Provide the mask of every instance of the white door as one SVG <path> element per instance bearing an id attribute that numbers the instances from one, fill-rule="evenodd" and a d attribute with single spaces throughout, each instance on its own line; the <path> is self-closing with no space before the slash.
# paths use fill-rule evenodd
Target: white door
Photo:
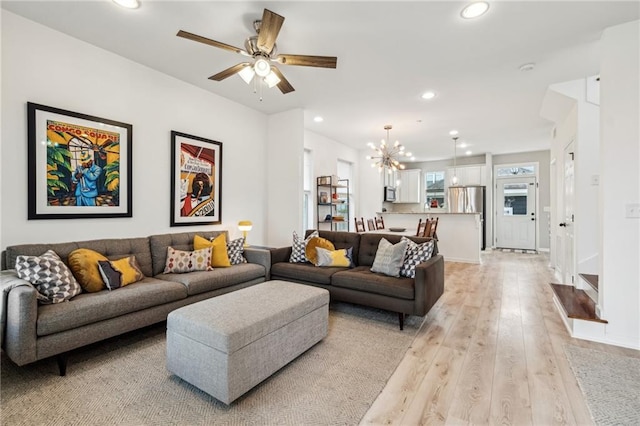
<path id="1" fill-rule="evenodd" d="M 512 177 L 496 179 L 497 207 L 496 233 L 497 237 L 496 247 L 517 249 L 536 250 L 536 242 L 535 234 L 536 226 L 536 206 L 535 177 Z"/>
<path id="2" fill-rule="evenodd" d="M 564 257 L 563 261 L 564 281 L 567 284 L 574 283 L 575 268 L 574 251 L 574 157 L 574 146 L 573 141 L 564 148 L 564 211 L 563 220 L 559 225 L 564 232 L 560 231 L 559 234 L 563 236 Z"/>

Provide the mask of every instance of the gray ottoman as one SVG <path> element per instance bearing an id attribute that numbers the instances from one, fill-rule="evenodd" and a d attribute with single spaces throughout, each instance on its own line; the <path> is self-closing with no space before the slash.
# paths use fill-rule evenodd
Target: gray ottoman
<path id="1" fill-rule="evenodd" d="M 329 293 L 324 289 L 282 281 L 270 281 L 182 307 L 170 313 L 167 320 L 167 367 L 169 371 L 226 404 L 230 403 L 258 384 L 325 337 L 327 333 Z"/>

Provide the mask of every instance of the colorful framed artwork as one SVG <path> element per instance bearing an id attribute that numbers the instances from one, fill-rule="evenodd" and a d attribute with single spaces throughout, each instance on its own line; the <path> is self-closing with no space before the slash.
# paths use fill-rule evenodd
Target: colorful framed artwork
<path id="1" fill-rule="evenodd" d="M 60 109 L 28 102 L 27 106 L 28 128 L 28 219 L 63 219 L 132 217 L 132 125 L 108 119 Z"/>
<path id="2" fill-rule="evenodd" d="M 172 166 L 171 187 L 171 199 L 170 226 L 181 226 L 211 224 L 221 224 L 221 211 L 222 143 L 215 141 L 178 132 L 171 131 L 171 162 Z"/>

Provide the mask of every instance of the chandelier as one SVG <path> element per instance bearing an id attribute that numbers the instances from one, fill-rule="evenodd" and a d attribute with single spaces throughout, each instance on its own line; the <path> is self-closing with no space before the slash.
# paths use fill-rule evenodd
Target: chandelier
<path id="1" fill-rule="evenodd" d="M 392 125 L 385 125 L 384 128 L 387 132 L 387 138 L 381 140 L 380 144 L 377 148 L 373 143 L 369 142 L 368 146 L 375 151 L 375 155 L 366 156 L 366 159 L 373 161 L 370 167 L 377 167 L 380 173 L 386 168 L 389 174 L 399 169 L 405 169 L 404 165 L 399 162 L 402 157 L 412 157 L 411 152 L 405 152 L 405 147 L 396 140 L 395 143 L 391 144 L 389 132 L 392 128 Z"/>

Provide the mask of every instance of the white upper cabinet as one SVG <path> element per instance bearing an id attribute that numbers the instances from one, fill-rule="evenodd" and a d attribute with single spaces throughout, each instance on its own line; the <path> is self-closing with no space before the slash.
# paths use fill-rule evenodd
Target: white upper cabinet
<path id="1" fill-rule="evenodd" d="M 397 172 L 398 183 L 395 203 L 421 203 L 421 169 L 411 169 L 409 170 L 401 170 Z"/>
<path id="2" fill-rule="evenodd" d="M 482 186 L 486 185 L 486 165 L 479 165 L 477 166 L 469 166 L 457 167 L 455 175 L 458 177 L 458 186 L 474 186 L 478 185 Z M 446 182 L 448 186 L 450 186 L 452 177 L 454 176 L 454 169 L 450 167 L 447 171 L 447 177 Z"/>

